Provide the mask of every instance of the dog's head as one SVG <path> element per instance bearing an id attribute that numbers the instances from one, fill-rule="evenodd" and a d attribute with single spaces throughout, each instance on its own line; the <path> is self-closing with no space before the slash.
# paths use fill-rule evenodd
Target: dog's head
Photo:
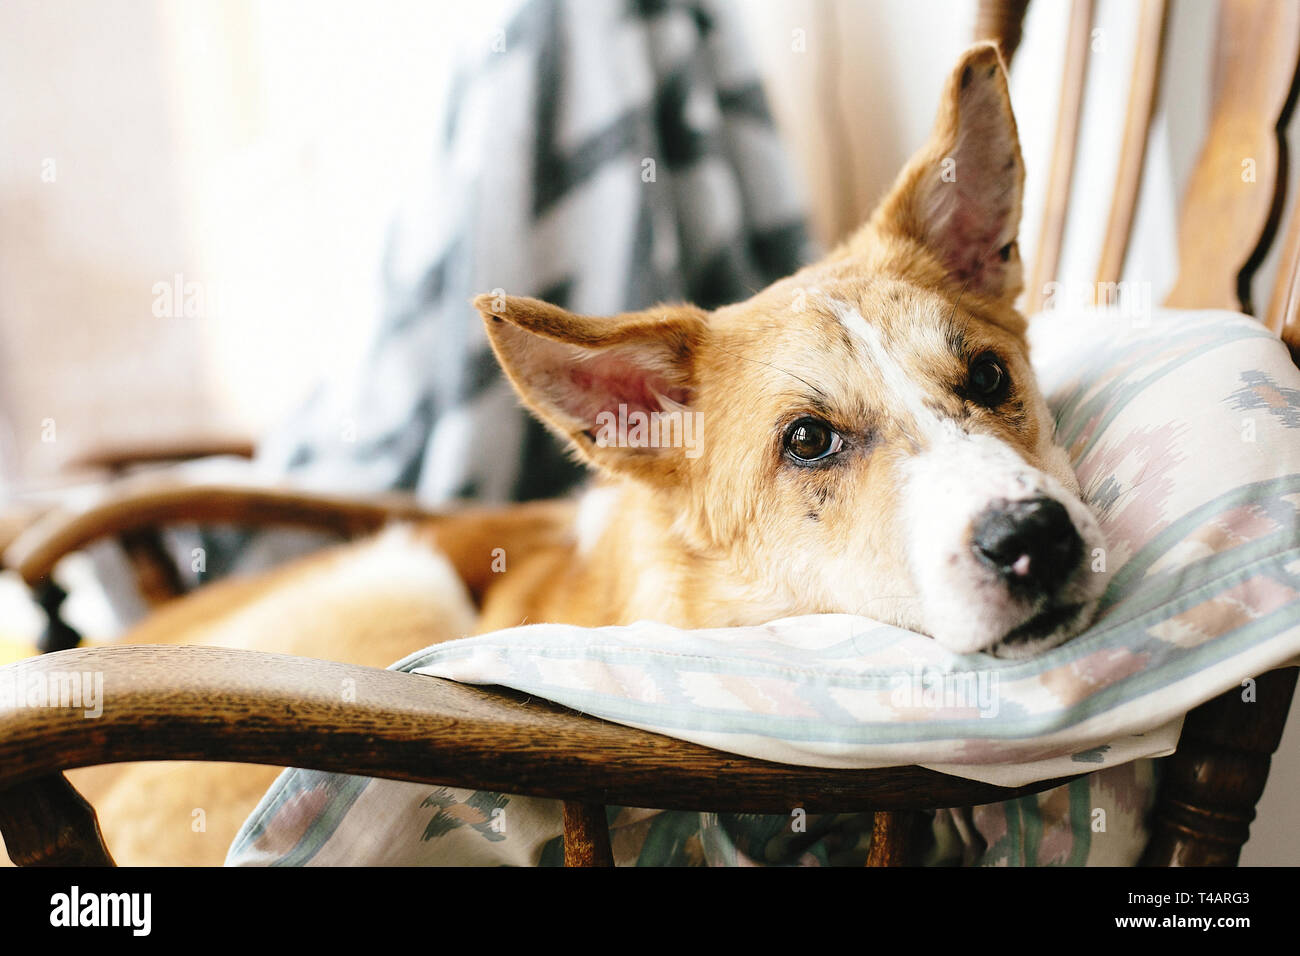
<path id="1" fill-rule="evenodd" d="M 1101 539 L 1097 523 L 1084 503 L 1029 364 L 1024 319 L 1013 306 L 1023 281 L 1016 242 L 1024 172 L 1003 69 L 995 47 L 980 44 L 964 54 L 948 82 L 933 133 L 862 230 L 829 257 L 741 303 L 708 313 L 692 306 L 665 306 L 611 318 L 578 316 L 536 300 L 506 296 L 477 298 L 496 355 L 528 406 L 600 471 L 651 486 L 685 545 L 698 554 L 724 554 L 744 586 L 790 612 L 854 612 L 922 631 L 954 651 L 1026 656 L 1066 640 L 1088 623 L 1102 583 L 1090 568 Z"/>

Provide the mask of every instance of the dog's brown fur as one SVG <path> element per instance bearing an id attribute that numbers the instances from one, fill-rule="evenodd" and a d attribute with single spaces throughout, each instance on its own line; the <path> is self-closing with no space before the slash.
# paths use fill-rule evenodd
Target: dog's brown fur
<path id="1" fill-rule="evenodd" d="M 1017 391 L 1004 412 L 964 408 L 961 397 L 939 388 L 924 399 L 1003 440 L 1038 468 L 1051 431 L 1028 361 L 1024 319 L 1013 307 L 1022 282 L 1016 235 L 1023 170 L 1004 76 L 995 47 L 981 44 L 962 56 L 948 83 L 931 140 L 908 165 L 869 223 L 829 257 L 739 304 L 710 313 L 683 304 L 601 319 L 578 316 L 534 299 L 483 296 L 476 301 L 501 364 L 528 406 L 610 482 L 604 520 L 592 521 L 569 502 L 480 511 L 414 529 L 413 546 L 447 555 L 478 610 L 453 588 L 347 592 L 336 583 L 370 543 L 319 555 L 263 578 L 215 585 L 155 615 L 130 636 L 136 642 L 215 643 L 383 666 L 420 647 L 466 634 L 540 621 L 604 626 L 651 618 L 682 627 L 746 625 L 806 612 L 856 611 L 918 627 L 914 591 L 901 550 L 897 502 L 900 460 L 926 440 L 886 413 L 892 399 L 883 383 L 866 376 L 842 325 L 824 303 L 850 303 L 927 383 L 959 382 L 966 369 L 916 316 L 941 310 L 971 350 L 995 350 L 1006 362 Z M 275 774 L 269 769 L 187 764 L 96 768 L 71 775 L 99 808 L 109 846 L 123 863 L 218 863 L 237 827 Z M 614 397 L 698 412 L 708 427 L 698 459 L 676 448 L 603 447 L 592 438 L 589 399 L 603 389 Z M 806 412 L 823 416 L 851 440 L 841 469 L 791 469 L 780 454 L 786 423 Z M 873 597 L 848 602 L 840 585 L 847 573 L 874 581 Z M 195 808 L 206 810 L 206 833 L 191 828 Z M 946 160 L 956 160 L 956 184 L 940 176 Z"/>

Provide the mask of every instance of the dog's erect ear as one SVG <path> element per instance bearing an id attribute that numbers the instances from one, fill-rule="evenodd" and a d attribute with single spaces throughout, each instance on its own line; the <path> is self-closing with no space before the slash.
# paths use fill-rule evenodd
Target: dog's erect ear
<path id="1" fill-rule="evenodd" d="M 481 294 L 473 303 L 483 316 L 494 353 L 526 405 L 547 425 L 572 443 L 584 459 L 602 468 L 646 479 L 670 475 L 687 459 L 699 454 L 699 415 L 690 408 L 695 398 L 694 357 L 706 327 L 707 313 L 693 306 L 671 305 L 609 317 L 580 316 L 533 298 Z"/>
<path id="2" fill-rule="evenodd" d="M 937 256 L 958 285 L 991 298 L 1013 301 L 1022 287 L 1022 269 L 1016 241 L 1021 214 L 1024 169 L 1004 68 L 995 44 L 985 43 L 970 48 L 962 56 L 947 83 L 931 138 L 909 163 L 871 219 L 871 228 L 882 234 L 900 235 L 918 241 Z"/>

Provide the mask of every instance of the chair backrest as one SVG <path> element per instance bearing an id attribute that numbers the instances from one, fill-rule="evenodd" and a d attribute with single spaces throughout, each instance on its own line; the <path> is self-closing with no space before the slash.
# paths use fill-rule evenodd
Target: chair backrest
<path id="1" fill-rule="evenodd" d="M 1220 0 L 1210 81 L 1211 107 L 1206 136 L 1190 176 L 1179 214 L 1177 279 L 1164 304 L 1176 307 L 1221 308 L 1256 313 L 1250 283 L 1270 250 L 1283 214 L 1287 190 L 1285 129 L 1295 103 L 1300 57 L 1300 6 L 1288 0 Z M 1103 288 L 1119 281 L 1128 251 L 1141 187 L 1150 129 L 1160 101 L 1160 84 L 1170 9 L 1167 0 L 1140 0 L 1128 101 L 1123 121 L 1116 174 L 1102 246 L 1097 250 L 1096 284 Z M 1096 0 L 1071 0 L 1057 121 L 1038 248 L 1027 285 L 1028 311 L 1043 303 L 1045 287 L 1056 278 L 1075 172 L 1075 158 L 1084 105 Z M 1273 291 L 1261 314 L 1294 350 L 1300 337 L 1290 293 L 1300 248 L 1300 217 L 1293 217 Z M 997 40 L 1009 63 L 1021 39 L 1028 0 L 980 0 L 975 38 Z"/>
<path id="2" fill-rule="evenodd" d="M 1207 134 L 1191 173 L 1178 216 L 1178 275 L 1164 303 L 1170 307 L 1221 308 L 1260 315 L 1300 359 L 1300 207 L 1292 215 L 1271 294 L 1258 314 L 1252 300 L 1251 281 L 1269 251 L 1283 217 L 1287 187 L 1286 127 L 1294 105 L 1300 76 L 1300 5 L 1291 0 L 1219 0 Z M 1246 840 L 1292 700 L 1298 670 L 1291 668 L 1259 676 L 1251 703 L 1234 690 L 1190 713 L 1176 754 L 1165 761 L 1144 864 L 1235 864 Z M 1130 243 L 1152 121 L 1157 109 L 1170 8 L 1166 0 L 1140 0 L 1132 73 L 1115 180 L 1102 246 L 1097 252 L 1096 289 L 1113 289 L 1120 279 Z M 1072 0 L 1056 129 L 1038 247 L 1027 287 L 1026 308 L 1036 312 L 1057 274 L 1072 190 L 1096 0 Z M 997 40 L 1009 64 L 1020 43 L 1028 0 L 980 0 L 976 38 Z"/>

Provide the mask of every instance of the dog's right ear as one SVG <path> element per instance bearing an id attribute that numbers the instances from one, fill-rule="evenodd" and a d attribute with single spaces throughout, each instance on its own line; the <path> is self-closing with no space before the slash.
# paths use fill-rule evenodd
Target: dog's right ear
<path id="1" fill-rule="evenodd" d="M 917 242 L 936 257 L 956 287 L 1011 304 L 1022 289 L 1022 272 L 1017 240 L 1023 193 L 1024 169 L 1005 71 L 996 44 L 985 42 L 971 47 L 962 55 L 947 82 L 930 140 L 911 160 L 872 217 L 869 229 L 880 235 L 898 236 Z"/>
<path id="2" fill-rule="evenodd" d="M 473 302 L 484 318 L 489 339 L 501 366 L 526 405 L 557 434 L 568 440 L 585 460 L 604 469 L 648 480 L 672 474 L 691 450 L 686 443 L 699 438 L 698 431 L 687 431 L 684 441 L 660 441 L 661 434 L 648 428 L 636 431 L 639 422 L 655 421 L 682 422 L 695 400 L 694 359 L 706 328 L 707 312 L 689 305 L 670 305 L 609 317 L 580 316 L 537 299 L 502 295 L 480 295 Z"/>

